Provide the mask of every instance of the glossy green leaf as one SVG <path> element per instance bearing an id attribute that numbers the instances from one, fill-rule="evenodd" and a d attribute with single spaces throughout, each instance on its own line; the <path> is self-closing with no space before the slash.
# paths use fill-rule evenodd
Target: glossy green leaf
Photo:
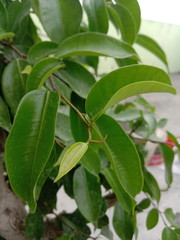
<path id="1" fill-rule="evenodd" d="M 164 160 L 165 168 L 165 179 L 168 186 L 169 188 L 171 184 L 173 179 L 172 167 L 174 159 L 174 152 L 168 145 L 164 144 L 160 144 L 160 150 L 162 154 Z"/>
<path id="2" fill-rule="evenodd" d="M 131 65 L 138 64 L 138 60 L 134 59 L 130 57 L 128 58 L 120 59 L 116 59 L 116 62 L 119 67 L 121 67 Z"/>
<path id="3" fill-rule="evenodd" d="M 8 18 L 6 9 L 2 1 L 0 1 L 0 28 L 6 29 L 8 22 Z"/>
<path id="4" fill-rule="evenodd" d="M 55 239 L 56 240 L 72 240 L 72 236 L 70 235 L 64 235 L 62 236 Z"/>
<path id="5" fill-rule="evenodd" d="M 31 240 L 37 239 L 38 240 L 43 236 L 45 228 L 45 224 L 43 220 L 43 214 L 39 211 L 35 211 L 37 212 L 33 214 L 29 214 L 26 219 L 25 224 L 25 233 L 28 237 Z"/>
<path id="6" fill-rule="evenodd" d="M 83 6 L 87 14 L 89 22 L 89 30 L 92 31 L 98 32 L 107 33 L 108 29 L 108 16 L 105 3 L 105 0 L 100 0 L 96 1 L 92 0 L 83 0 Z"/>
<path id="7" fill-rule="evenodd" d="M 141 13 L 139 4 L 137 0 L 115 0 L 116 3 L 123 6 L 130 12 L 132 17 L 134 21 L 134 23 L 136 27 L 136 32 L 138 32 L 140 27 L 141 21 Z"/>
<path id="8" fill-rule="evenodd" d="M 157 209 L 155 208 L 154 208 L 150 210 L 147 217 L 146 222 L 146 226 L 148 230 L 152 229 L 153 228 L 157 225 L 159 217 L 159 213 Z"/>
<path id="9" fill-rule="evenodd" d="M 159 202 L 161 195 L 160 189 L 158 184 L 156 180 L 151 173 L 145 170 L 144 171 L 144 186 L 143 191 L 149 193 L 151 197 L 157 201 L 158 202 Z"/>
<path id="10" fill-rule="evenodd" d="M 78 63 L 79 62 L 83 64 L 87 65 L 93 68 L 96 73 L 98 68 L 99 58 L 96 56 L 76 56 L 76 59 L 78 59 Z"/>
<path id="11" fill-rule="evenodd" d="M 46 165 L 53 147 L 54 141 L 57 109 L 59 104 L 59 95 L 55 92 L 49 92 L 41 90 L 42 91 L 35 90 L 25 95 L 18 108 L 16 116 L 6 143 L 5 154 L 5 158 L 7 171 L 10 181 L 11 186 L 14 192 L 25 201 L 28 202 L 31 212 L 35 212 L 36 208 L 36 204 L 35 199 L 37 198 L 36 193 L 36 187 L 40 176 Z"/>
<path id="12" fill-rule="evenodd" d="M 27 16 L 30 10 L 31 4 L 31 0 L 24 0 L 20 1 L 22 2 L 16 1 L 11 2 L 8 8 L 7 12 L 9 17 L 8 26 L 8 30 L 16 33 L 21 25 L 22 20 Z"/>
<path id="13" fill-rule="evenodd" d="M 6 104 L 0 96 L 0 127 L 6 130 L 7 131 L 9 131 L 11 127 L 11 123 L 10 116 L 8 108 Z"/>
<path id="14" fill-rule="evenodd" d="M 50 54 L 54 53 L 58 45 L 56 43 L 52 42 L 44 41 L 45 42 L 41 42 L 34 45 L 29 49 L 28 54 L 28 58 L 31 64 L 35 64 L 36 63 L 42 59 L 49 56 Z"/>
<path id="15" fill-rule="evenodd" d="M 120 238 L 120 239 L 125 240 L 132 240 L 132 239 L 134 232 L 134 220 L 132 215 L 127 213 L 127 212 L 123 210 L 121 206 L 118 204 L 117 203 L 114 209 L 113 222 L 113 226 L 116 233 Z"/>
<path id="16" fill-rule="evenodd" d="M 37 89 L 40 89 L 41 87 L 49 76 L 54 72 L 57 70 L 65 67 L 65 65 L 61 63 L 58 59 L 54 58 L 46 58 L 35 64 L 27 80 L 27 84 L 26 86 L 27 92 L 30 91 Z"/>
<path id="17" fill-rule="evenodd" d="M 13 32 L 7 32 L 0 28 L 0 40 L 2 40 L 8 38 L 12 39 L 15 35 Z"/>
<path id="18" fill-rule="evenodd" d="M 103 115 L 97 120 L 96 125 L 102 137 L 103 138 L 107 137 L 105 141 L 105 145 L 106 145 L 109 152 L 109 155 L 113 169 L 117 175 L 118 178 L 122 186 L 130 195 L 134 196 L 141 191 L 143 183 L 143 179 L 142 174 L 140 159 L 136 149 L 132 141 L 131 140 L 118 123 L 114 119 L 107 115 Z"/>
<path id="19" fill-rule="evenodd" d="M 164 213 L 164 214 L 166 217 L 166 218 L 171 225 L 171 226 L 176 227 L 178 227 L 176 223 L 175 224 L 176 218 L 175 214 L 174 214 L 172 209 L 171 208 L 167 208 Z"/>
<path id="20" fill-rule="evenodd" d="M 80 161 L 81 165 L 88 171 L 92 174 L 96 176 L 100 173 L 100 160 L 98 155 L 93 149 L 93 148 L 89 146 L 88 149 Z"/>
<path id="21" fill-rule="evenodd" d="M 63 79 L 73 90 L 73 91 L 81 97 L 86 99 L 89 92 L 93 85 L 96 81 L 93 75 L 85 68 L 81 65 L 75 62 L 68 61 L 64 61 L 66 68 L 63 70 L 58 72 L 58 74 L 62 80 Z"/>
<path id="22" fill-rule="evenodd" d="M 162 236 L 162 240 L 179 240 L 179 239 L 176 233 L 174 233 L 176 232 L 171 229 L 172 228 L 166 227 L 163 229 Z"/>
<path id="23" fill-rule="evenodd" d="M 129 45 L 128 44 L 114 38 L 101 33 L 89 32 L 85 32 L 87 33 L 81 33 L 68 38 L 61 43 L 60 44 L 57 50 L 56 55 L 58 57 L 78 56 L 82 55 L 97 56 L 106 56 L 116 58 L 125 58 L 131 56 L 136 56 L 135 50 Z"/>
<path id="24" fill-rule="evenodd" d="M 71 107 L 70 111 L 70 115 L 71 131 L 73 136 L 76 142 L 77 141 L 83 141 L 83 142 L 87 141 L 88 137 L 88 132 L 87 127 L 84 123 L 74 111 Z M 81 112 L 85 112 L 85 100 L 81 98 L 77 95 L 74 93 L 72 93 L 71 97 L 71 101 L 74 106 Z"/>
<path id="25" fill-rule="evenodd" d="M 102 203 L 101 192 L 100 185 L 97 180 L 97 177 L 96 177 L 88 172 L 82 167 L 79 167 L 76 171 L 74 175 L 74 184 L 73 182 L 74 195 L 76 202 L 81 213 L 88 221 L 92 222 L 97 220 L 100 214 L 101 207 Z"/>
<path id="26" fill-rule="evenodd" d="M 40 19 L 43 26 L 47 34 L 50 38 L 51 40 L 55 42 L 59 42 L 68 37 L 77 33 L 78 33 L 79 30 L 82 17 L 82 9 L 79 0 L 58 0 L 54 1 L 44 0 L 38 0 L 39 5 L 39 9 Z"/>
<path id="27" fill-rule="evenodd" d="M 86 111 L 90 118 L 94 120 L 101 116 L 105 111 L 116 103 L 131 96 L 132 96 L 144 93 L 157 92 L 167 92 L 175 94 L 176 90 L 172 86 L 168 75 L 161 69 L 155 67 L 143 65 L 133 65 L 131 66 L 123 67 L 108 74 L 102 78 L 94 85 L 89 94 L 86 103 Z"/>
<path id="28" fill-rule="evenodd" d="M 137 39 L 136 42 L 136 43 L 145 48 L 155 55 L 157 57 L 168 67 L 168 65 L 165 53 L 164 52 L 157 42 L 151 38 L 145 35 L 139 34 Z"/>
<path id="29" fill-rule="evenodd" d="M 121 205 L 122 209 L 126 211 L 127 212 L 132 213 L 134 210 L 135 204 L 136 206 L 136 201 L 125 191 L 120 182 L 113 169 L 109 168 L 107 168 L 102 172 L 108 182 L 112 188 L 112 189 L 116 196 L 120 205 Z"/>
<path id="30" fill-rule="evenodd" d="M 132 15 L 132 14 L 127 7 L 122 4 L 112 4 L 110 9 L 109 10 L 112 17 L 111 16 L 112 21 L 115 21 L 115 24 L 121 32 L 122 38 L 125 42 L 127 42 L 131 44 L 135 41 L 137 33 L 136 28 L 136 24 L 134 23 L 134 19 Z"/>
<path id="31" fill-rule="evenodd" d="M 88 148 L 88 143 L 78 142 L 68 148 L 62 158 L 60 154 L 61 162 L 59 159 L 58 162 L 60 161 L 60 165 L 58 174 L 55 180 L 55 182 L 57 181 L 63 176 L 68 173 L 71 169 L 75 167 L 76 165 L 80 160 L 83 156 L 87 150 Z"/>
<path id="32" fill-rule="evenodd" d="M 22 72 L 24 69 L 28 64 L 29 63 L 25 60 L 21 59 L 16 59 L 14 60 L 8 64 L 4 70 L 2 78 L 2 89 L 4 97 L 11 110 L 14 115 L 21 99 L 24 96 L 25 92 L 25 88 L 27 76 L 26 74 L 22 74 Z"/>

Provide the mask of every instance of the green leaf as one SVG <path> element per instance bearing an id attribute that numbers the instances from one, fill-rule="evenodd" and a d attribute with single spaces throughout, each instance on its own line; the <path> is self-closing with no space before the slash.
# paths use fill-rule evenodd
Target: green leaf
<path id="1" fill-rule="evenodd" d="M 167 208 L 164 213 L 164 214 L 166 217 L 166 218 L 171 225 L 171 226 L 176 227 L 178 227 L 176 223 L 175 222 L 176 218 L 175 214 L 174 214 L 172 209 L 171 208 Z"/>
<path id="2" fill-rule="evenodd" d="M 80 160 L 83 156 L 87 150 L 88 148 L 88 143 L 78 142 L 71 146 L 67 149 L 66 150 L 65 155 L 64 153 L 62 158 L 60 154 L 60 159 L 57 161 L 60 162 L 60 165 L 58 174 L 55 180 L 54 179 L 55 183 L 57 181 L 63 176 L 68 173 L 71 169 L 75 167 L 76 165 Z"/>
<path id="3" fill-rule="evenodd" d="M 74 111 L 71 107 L 70 109 L 70 113 L 71 131 L 73 136 L 76 142 L 77 141 L 87 141 L 88 137 L 88 134 L 87 127 L 84 123 Z M 71 98 L 71 102 L 81 113 L 85 112 L 85 100 L 81 98 L 77 95 L 74 93 L 72 93 Z"/>
<path id="4" fill-rule="evenodd" d="M 151 38 L 145 35 L 141 34 L 139 34 L 137 39 L 136 42 L 136 43 L 145 48 L 155 55 L 157 57 L 168 67 L 168 64 L 165 53 L 164 52 L 157 42 L 156 42 Z"/>
<path id="5" fill-rule="evenodd" d="M 70 121 L 69 116 L 66 115 L 58 112 L 56 126 L 56 136 L 60 139 L 66 144 L 64 145 L 70 145 L 68 144 L 74 142 L 73 139 L 70 127 Z"/>
<path id="6" fill-rule="evenodd" d="M 140 105 L 141 106 L 142 106 L 146 109 L 148 109 L 152 111 L 153 113 L 155 111 L 155 107 L 150 104 L 146 99 L 141 96 L 137 96 L 134 101 L 135 103 Z"/>
<path id="7" fill-rule="evenodd" d="M 73 185 L 74 191 L 74 196 L 79 209 L 81 213 L 88 221 L 92 222 L 97 220 L 100 214 L 100 212 L 102 204 L 101 192 L 100 185 L 97 180 L 97 178 L 86 171 L 83 167 L 79 167 L 76 171 L 74 175 L 74 181 Z"/>
<path id="8" fill-rule="evenodd" d="M 72 236 L 70 235 L 64 235 L 60 237 L 55 239 L 56 240 L 71 240 L 72 238 Z"/>
<path id="9" fill-rule="evenodd" d="M 27 16 L 30 10 L 31 4 L 31 0 L 22 0 L 21 2 L 17 1 L 15 1 L 11 2 L 9 6 L 7 11 L 9 18 L 8 30 L 16 33 L 21 25 L 22 20 Z"/>
<path id="10" fill-rule="evenodd" d="M 121 67 L 131 65 L 138 64 L 138 61 L 137 60 L 132 58 L 133 57 L 128 57 L 130 58 L 119 59 L 115 59 L 116 62 L 119 67 Z"/>
<path id="11" fill-rule="evenodd" d="M 172 228 L 166 227 L 163 229 L 162 236 L 162 240 L 178 240 L 179 239 L 176 233 L 174 233 L 176 232 L 171 229 Z"/>
<path id="12" fill-rule="evenodd" d="M 7 32 L 4 30 L 0 28 L 0 41 L 7 38 L 13 39 L 12 38 L 16 35 L 12 32 Z"/>
<path id="13" fill-rule="evenodd" d="M 158 202 L 159 202 L 161 195 L 161 194 L 158 184 L 156 180 L 151 173 L 144 169 L 144 186 L 143 191 L 149 193 L 151 197 L 157 201 Z"/>
<path id="14" fill-rule="evenodd" d="M 87 14 L 89 22 L 89 30 L 91 31 L 98 32 L 107 33 L 108 29 L 108 16 L 106 8 L 105 1 L 103 0 L 93 1 L 95 0 L 84 0 L 83 2 L 83 6 Z"/>
<path id="15" fill-rule="evenodd" d="M 140 159 L 136 149 L 132 141 L 117 122 L 113 119 L 107 115 L 103 115 L 97 120 L 96 125 L 103 139 L 107 136 L 105 143 L 109 152 L 109 157 L 111 161 L 112 166 L 122 186 L 130 195 L 134 196 L 141 191 L 143 183 L 142 171 L 141 168 Z"/>
<path id="16" fill-rule="evenodd" d="M 58 74 L 62 80 L 63 79 L 73 90 L 73 91 L 81 97 L 86 99 L 89 92 L 93 85 L 96 81 L 93 75 L 85 68 L 81 65 L 75 62 L 69 61 L 64 61 L 66 67 L 67 68 L 63 70 L 58 72 Z"/>
<path id="17" fill-rule="evenodd" d="M 164 118 L 162 118 L 162 120 L 161 118 L 157 124 L 157 127 L 160 128 L 162 128 L 166 126 L 168 121 L 168 119 Z"/>
<path id="18" fill-rule="evenodd" d="M 113 222 L 113 226 L 116 233 L 122 240 L 132 240 L 132 239 L 134 232 L 134 220 L 131 214 L 129 214 L 125 211 L 123 210 L 119 204 L 116 204 L 114 211 Z"/>
<path id="19" fill-rule="evenodd" d="M 37 212 L 33 214 L 29 214 L 26 219 L 25 224 L 25 232 L 29 239 L 32 240 L 37 239 L 35 240 L 40 240 L 43 235 L 45 229 L 45 225 L 43 220 L 43 216 L 41 212 L 39 211 L 35 211 Z"/>
<path id="20" fill-rule="evenodd" d="M 109 168 L 107 168 L 101 172 L 103 173 L 103 174 L 110 185 L 117 198 L 119 203 L 124 211 L 129 212 L 127 213 L 132 213 L 134 210 L 135 204 L 136 206 L 136 201 L 125 191 L 120 182 L 113 169 Z"/>
<path id="21" fill-rule="evenodd" d="M 114 22 L 115 20 L 115 24 L 121 32 L 122 38 L 125 42 L 127 42 L 131 44 L 135 41 L 137 33 L 136 25 L 132 14 L 127 7 L 122 4 L 112 4 L 109 9 L 112 21 Z"/>
<path id="22" fill-rule="evenodd" d="M 55 129 L 56 116 L 59 103 L 59 95 L 54 92 L 41 91 L 35 90 L 25 95 L 20 104 L 17 111 L 14 122 L 7 140 L 6 143 L 5 154 L 6 166 L 11 186 L 14 192 L 25 201 L 28 202 L 31 212 L 35 212 L 36 208 L 36 204 L 35 199 L 37 198 L 36 193 L 36 187 L 39 179 L 48 161 L 54 143 Z"/>
<path id="23" fill-rule="evenodd" d="M 143 210 L 148 208 L 150 206 L 151 202 L 149 198 L 146 198 L 144 199 L 139 203 L 138 204 L 136 207 L 136 210 L 139 212 L 143 211 Z"/>
<path id="24" fill-rule="evenodd" d="M 5 100 L 9 106 L 13 114 L 15 114 L 16 110 L 21 99 L 24 96 L 25 92 L 25 88 L 27 75 L 26 74 L 22 74 L 22 72 L 24 69 L 28 64 L 29 63 L 25 60 L 21 59 L 16 59 L 14 60 L 8 64 L 4 70 L 2 78 L 2 89 Z"/>
<path id="25" fill-rule="evenodd" d="M 164 160 L 165 168 L 165 179 L 168 186 L 169 188 L 171 184 L 173 180 L 173 178 L 172 167 L 174 159 L 174 151 L 166 144 L 160 144 L 159 147 L 160 145 L 160 150 Z"/>
<path id="26" fill-rule="evenodd" d="M 143 65 L 133 65 L 131 66 L 123 67 L 108 74 L 99 80 L 92 88 L 87 98 L 86 105 L 86 111 L 90 118 L 94 120 L 101 116 L 105 111 L 116 103 L 131 96 L 137 95 L 142 93 L 159 92 L 167 92 L 175 94 L 176 90 L 172 86 L 168 75 L 161 69 L 155 67 Z"/>
<path id="27" fill-rule="evenodd" d="M 129 45 L 128 44 L 114 38 L 101 33 L 89 32 L 84 32 L 86 33 L 81 33 L 68 38 L 61 43 L 60 44 L 57 50 L 56 55 L 58 57 L 65 57 L 82 55 L 97 56 L 106 56 L 116 58 L 125 58 L 131 56 L 136 56 L 136 53 L 134 49 Z"/>
<path id="28" fill-rule="evenodd" d="M 36 63 L 42 59 L 49 56 L 50 54 L 54 53 L 58 45 L 56 43 L 52 42 L 44 41 L 45 42 L 41 42 L 34 45 L 29 49 L 28 54 L 28 58 L 31 64 L 35 64 Z"/>
<path id="29" fill-rule="evenodd" d="M 8 108 L 6 104 L 0 96 L 0 127 L 6 130 L 7 131 L 9 131 L 11 127 L 11 123 L 10 116 Z"/>
<path id="30" fill-rule="evenodd" d="M 78 62 L 79 62 L 88 66 L 89 68 L 89 66 L 93 68 L 95 72 L 97 72 L 99 60 L 97 56 L 78 56 L 74 58 L 78 60 Z"/>
<path id="31" fill-rule="evenodd" d="M 6 9 L 2 1 L 0 1 L 0 28 L 6 29 L 8 22 L 8 17 Z"/>
<path id="32" fill-rule="evenodd" d="M 113 114 L 112 117 L 116 119 L 118 121 L 123 122 L 127 122 L 132 121 L 141 117 L 140 111 L 136 109 L 127 109 L 127 110 L 119 112 L 118 114 Z"/>
<path id="33" fill-rule="evenodd" d="M 36 64 L 34 66 L 27 80 L 27 84 L 26 86 L 27 92 L 31 91 L 35 89 L 40 89 L 41 87 L 49 76 L 54 72 L 57 70 L 65 67 L 65 65 L 61 63 L 58 59 L 54 58 L 47 58 L 40 61 Z"/>
<path id="34" fill-rule="evenodd" d="M 148 110 L 144 110 L 143 112 L 142 110 L 142 114 L 143 118 L 147 124 L 148 128 L 148 135 L 146 136 L 147 138 L 155 132 L 156 128 L 156 120 L 154 114 L 153 112 L 152 114 L 152 112 Z"/>
<path id="35" fill-rule="evenodd" d="M 88 149 L 82 158 L 80 162 L 86 170 L 90 172 L 93 175 L 98 176 L 98 175 L 100 172 L 100 160 L 98 154 L 94 151 L 92 147 L 89 146 Z"/>
<path id="36" fill-rule="evenodd" d="M 80 25 L 82 17 L 82 9 L 79 0 L 58 0 L 54 1 L 44 0 L 38 0 L 39 5 L 39 9 L 40 19 L 43 26 L 47 34 L 53 42 L 58 42 L 58 43 L 64 39 L 79 32 Z"/>
<path id="37" fill-rule="evenodd" d="M 148 230 L 152 229 L 153 228 L 157 225 L 159 217 L 159 213 L 157 209 L 155 208 L 154 208 L 150 210 L 147 217 L 146 222 L 146 226 Z"/>

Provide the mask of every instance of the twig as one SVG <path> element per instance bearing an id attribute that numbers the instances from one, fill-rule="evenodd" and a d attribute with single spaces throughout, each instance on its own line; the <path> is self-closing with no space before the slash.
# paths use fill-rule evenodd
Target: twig
<path id="1" fill-rule="evenodd" d="M 53 90 L 58 92 L 60 96 L 63 100 L 65 102 L 72 108 L 81 119 L 85 124 L 86 125 L 88 126 L 89 125 L 87 121 L 85 119 L 81 113 L 68 99 L 63 95 L 59 92 L 55 85 L 52 75 L 50 77 L 50 82 L 53 89 Z"/>
<path id="2" fill-rule="evenodd" d="M 158 144 L 165 144 L 169 145 L 174 146 L 174 143 L 168 143 L 170 142 L 167 143 L 163 141 L 154 140 L 143 138 L 141 138 L 130 136 L 132 138 L 139 141 L 144 142 L 145 141 L 146 142 L 150 142 Z"/>
<path id="3" fill-rule="evenodd" d="M 4 41 L 0 41 L 0 43 L 4 46 L 8 46 L 10 48 L 18 55 L 22 58 L 27 58 L 27 56 L 18 49 L 11 43 L 9 43 Z"/>

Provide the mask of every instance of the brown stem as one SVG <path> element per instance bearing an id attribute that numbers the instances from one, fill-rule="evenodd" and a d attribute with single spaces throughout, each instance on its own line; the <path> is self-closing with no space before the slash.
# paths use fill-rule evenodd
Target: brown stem
<path id="1" fill-rule="evenodd" d="M 161 141 L 154 140 L 142 138 L 134 137 L 132 136 L 130 137 L 138 141 L 145 142 L 150 142 L 158 144 L 167 144 L 173 146 L 174 146 L 174 143 L 169 143 L 168 141 L 168 143 Z"/>
<path id="2" fill-rule="evenodd" d="M 0 41 L 0 43 L 4 46 L 8 46 L 10 48 L 18 55 L 22 58 L 27 58 L 27 56 L 18 49 L 11 43 L 9 43 L 4 41 Z"/>

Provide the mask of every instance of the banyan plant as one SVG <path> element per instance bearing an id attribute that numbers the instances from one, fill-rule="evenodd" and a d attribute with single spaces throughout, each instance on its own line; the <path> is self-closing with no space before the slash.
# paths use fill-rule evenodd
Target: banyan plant
<path id="1" fill-rule="evenodd" d="M 163 70 L 153 66 L 143 65 L 139 56 L 133 45 L 138 44 L 150 51 L 164 63 L 168 71 L 168 65 L 165 54 L 161 48 L 153 39 L 139 33 L 141 21 L 140 9 L 137 0 L 31 0 L 0 0 L 0 155 L 0 216 L 0 239 L 12 240 L 31 239 L 81 240 L 90 239 L 114 239 L 112 231 L 117 233 L 116 239 L 129 240 L 138 238 L 138 227 L 136 223 L 137 215 L 145 209 L 149 208 L 146 223 L 147 229 L 152 229 L 158 222 L 159 217 L 163 218 L 162 240 L 176 240 L 180 231 L 176 223 L 174 214 L 171 208 L 163 210 L 158 207 L 161 195 L 161 191 L 155 178 L 146 168 L 144 159 L 146 155 L 145 148 L 146 143 L 150 141 L 158 143 L 165 162 L 166 181 L 168 189 L 172 182 L 172 166 L 174 155 L 173 149 L 156 136 L 156 129 L 164 126 L 167 120 L 156 118 L 155 109 L 140 95 L 144 93 L 163 92 L 175 94 L 176 90 L 172 87 L 169 75 Z M 72 212 L 56 212 L 57 193 L 60 188 L 64 188 L 65 193 L 76 202 L 77 208 Z M 115 70 L 108 73 L 102 62 L 108 57 L 114 61 Z M 119 34 L 115 37 L 109 36 L 108 31 L 113 26 Z M 115 210 L 111 221 L 106 212 L 111 206 Z M 136 195 L 142 192 L 145 194 L 141 202 L 136 201 Z M 172 134 L 168 133 L 169 138 L 179 147 L 177 140 Z M 101 74 L 99 68 L 99 61 L 103 69 Z M 63 196 L 59 195 L 59 202 L 63 201 Z M 133 96 L 137 96 L 127 101 L 123 100 Z M 108 227 L 111 222 L 113 227 Z"/>

